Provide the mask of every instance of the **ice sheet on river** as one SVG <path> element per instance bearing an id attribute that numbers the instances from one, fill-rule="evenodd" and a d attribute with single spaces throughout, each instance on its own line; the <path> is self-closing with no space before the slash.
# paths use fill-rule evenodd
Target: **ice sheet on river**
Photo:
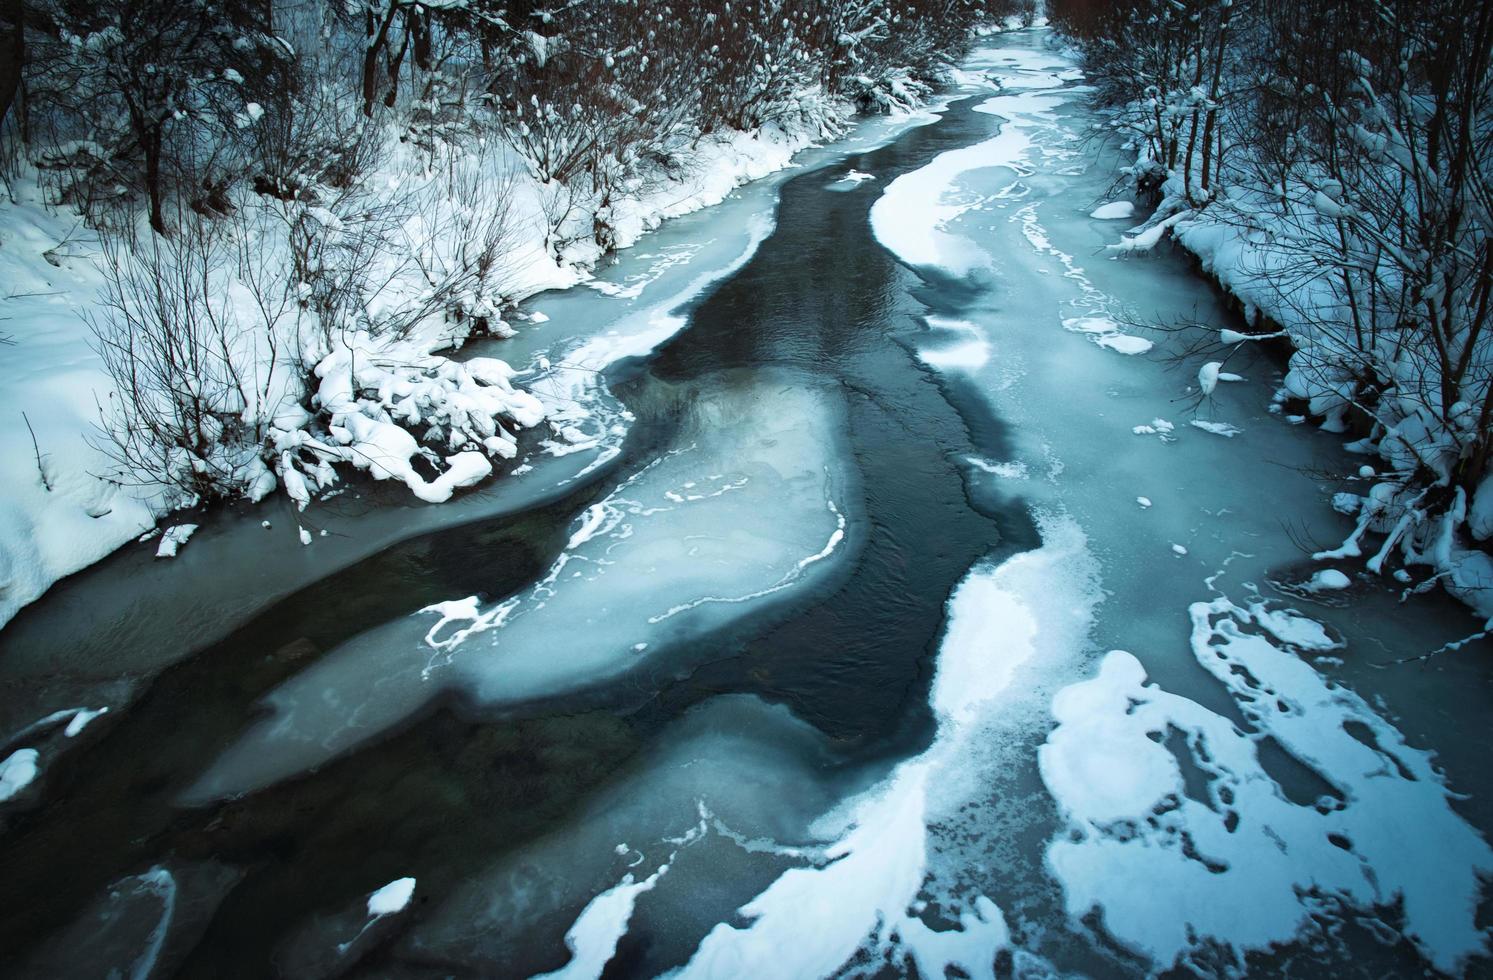
<path id="1" fill-rule="evenodd" d="M 1051 118 L 1051 111 L 1063 104 L 1069 96 L 1043 90 L 1061 85 L 1059 70 L 1072 68 L 1060 55 L 1043 52 L 1022 52 L 1023 68 L 1033 73 L 1024 83 L 1009 87 L 1037 89 L 992 97 L 975 107 L 976 111 L 1009 119 L 993 137 L 973 145 L 942 152 L 924 167 L 894 179 L 871 208 L 870 217 L 872 232 L 880 243 L 908 265 L 937 268 L 950 275 L 963 276 L 986 264 L 988 258 L 975 244 L 945 229 L 959 216 L 985 203 L 976 196 L 955 193 L 964 174 L 990 167 L 1007 167 L 1021 174 L 1027 172 L 1025 160 L 1032 143 L 1028 131 L 1033 122 Z"/>
<path id="2" fill-rule="evenodd" d="M 677 398 L 682 418 L 674 446 L 577 517 L 568 543 L 541 581 L 500 602 L 485 605 L 476 597 L 456 598 L 364 632 L 276 690 L 266 700 L 273 713 L 240 738 L 186 795 L 190 802 L 250 791 L 318 764 L 399 722 L 443 689 L 461 689 L 484 705 L 504 705 L 576 691 L 639 666 L 677 642 L 698 638 L 820 577 L 845 554 L 847 517 L 858 505 L 856 477 L 843 441 L 843 406 L 838 387 L 799 373 L 768 372 L 713 375 L 671 392 L 661 381 L 651 384 L 649 397 Z"/>
<path id="3" fill-rule="evenodd" d="M 953 967 L 970 977 L 993 977 L 997 952 L 1010 947 L 1011 936 L 1000 908 L 986 894 L 955 894 L 933 884 L 943 859 L 962 865 L 981 848 L 983 829 L 969 820 L 980 810 L 992 747 L 1002 740 L 1003 727 L 1032 692 L 1017 677 L 1033 667 L 1045 670 L 1069 661 L 1083 647 L 1099 596 L 1096 566 L 1081 531 L 1065 515 L 1040 515 L 1044 545 L 1000 564 L 976 566 L 948 602 L 949 623 L 940 648 L 931 697 L 939 728 L 927 751 L 899 765 L 886 780 L 819 820 L 815 833 L 836 841 L 826 849 L 829 864 L 789 870 L 738 912 L 747 924 L 722 923 L 713 929 L 678 976 L 707 978 L 741 976 L 829 976 L 866 949 L 904 971 L 914 963 L 919 976 L 942 977 Z M 958 917 L 956 928 L 934 928 L 922 915 L 935 902 L 945 919 Z M 1033 965 L 1031 955 L 1017 950 L 1018 966 Z"/>
<path id="4" fill-rule="evenodd" d="M 1493 876 L 1493 850 L 1450 806 L 1450 795 L 1429 753 L 1411 747 L 1354 692 L 1330 685 L 1297 654 L 1330 651 L 1338 645 L 1315 621 L 1256 602 L 1241 607 L 1222 597 L 1190 606 L 1193 654 L 1228 689 L 1254 730 L 1247 732 L 1199 704 L 1146 683 L 1146 671 L 1129 652 L 1108 653 L 1096 676 L 1059 692 L 1052 709 L 1058 725 L 1039 754 L 1043 778 L 1065 812 L 1069 825 L 1048 847 L 1047 864 L 1064 887 L 1069 914 L 1077 919 L 1099 908 L 1106 933 L 1163 968 L 1218 943 L 1241 953 L 1308 937 L 1324 915 L 1335 917 L 1341 904 L 1364 912 L 1361 922 L 1383 935 L 1403 934 L 1438 968 L 1452 974 L 1466 957 L 1486 950 L 1487 936 L 1476 923 L 1481 877 Z M 1261 762 L 1259 743 L 1269 738 L 1321 777 L 1332 792 L 1311 804 L 1289 800 Z"/>

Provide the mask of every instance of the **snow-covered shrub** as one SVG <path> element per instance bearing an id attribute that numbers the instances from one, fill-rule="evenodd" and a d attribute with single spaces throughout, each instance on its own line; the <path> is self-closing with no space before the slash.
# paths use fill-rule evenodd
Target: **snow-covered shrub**
<path id="1" fill-rule="evenodd" d="M 269 442 L 276 455 L 276 468 L 288 495 L 304 509 L 314 489 L 327 488 L 338 480 L 334 464 L 347 464 L 367 471 L 376 479 L 398 479 L 427 502 L 443 502 L 458 488 L 472 485 L 491 474 L 490 457 L 509 459 L 515 457 L 517 430 L 539 424 L 545 412 L 533 396 L 512 387 L 508 365 L 494 358 L 474 358 L 462 363 L 426 353 L 410 342 L 392 342 L 360 332 L 341 337 L 315 367 L 316 390 L 311 400 L 316 413 L 286 405 L 275 419 Z"/>
<path id="2" fill-rule="evenodd" d="M 99 308 L 89 313 L 97 350 L 116 386 L 108 403 L 100 407 L 105 450 L 119 465 L 113 480 L 164 487 L 179 506 L 235 488 L 256 499 L 274 487 L 259 454 L 267 429 L 267 416 L 286 380 L 278 365 L 287 322 L 294 319 L 294 298 L 264 281 L 251 253 L 237 251 L 250 245 L 205 221 L 193 219 L 168 238 L 154 236 L 133 249 L 120 239 L 105 239 L 107 286 Z"/>
<path id="3" fill-rule="evenodd" d="M 536 424 L 544 412 L 534 399 L 512 388 L 506 364 L 490 358 L 459 364 L 437 354 L 477 330 L 506 331 L 499 314 L 508 226 L 505 172 L 478 146 L 429 173 L 421 156 L 406 160 L 399 193 L 362 184 L 339 189 L 308 183 L 290 200 L 272 196 L 242 200 L 229 218 L 184 217 L 176 234 L 130 250 L 111 243 L 107 302 L 93 320 L 99 350 L 116 385 L 116 398 L 103 409 L 103 428 L 121 469 L 117 478 L 176 490 L 179 502 L 241 494 L 256 500 L 280 483 L 304 507 L 311 487 L 330 486 L 338 463 L 403 482 L 424 499 L 441 499 L 491 472 L 490 457 L 511 458 L 518 429 Z"/>

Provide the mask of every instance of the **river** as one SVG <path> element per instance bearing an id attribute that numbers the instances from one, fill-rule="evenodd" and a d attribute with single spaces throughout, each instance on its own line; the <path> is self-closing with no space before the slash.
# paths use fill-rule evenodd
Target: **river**
<path id="1" fill-rule="evenodd" d="M 1392 664 L 1477 630 L 1467 610 L 1436 593 L 1400 602 L 1397 583 L 1354 573 L 1347 590 L 1313 590 L 1303 542 L 1340 539 L 1344 520 L 1327 503 L 1362 462 L 1271 402 L 1282 368 L 1263 348 L 1229 360 L 1239 378 L 1200 398 L 1185 325 L 1240 326 L 1179 253 L 1116 262 L 1101 251 L 1131 224 L 1088 217 L 1116 196 L 1122 149 L 1100 139 L 1079 71 L 1044 30 L 989 37 L 933 114 L 871 123 L 717 207 L 668 223 L 591 285 L 535 298 L 518 338 L 472 345 L 514 363 L 570 431 L 525 453 L 492 488 L 437 508 L 408 507 L 375 493 L 318 506 L 306 520 L 334 532 L 301 555 L 260 527 L 261 510 L 225 516 L 166 569 L 125 553 L 63 584 L 0 634 L 1 716 L 11 732 L 75 704 L 112 709 L 70 736 L 56 723 L 25 734 L 44 762 L 35 792 L 0 817 L 0 947 L 8 975 L 261 976 L 633 976 L 1002 975 L 1289 974 L 1487 971 L 1490 669 L 1485 643 L 1416 664 Z M 368 902 L 378 888 L 409 877 L 408 904 Z"/>

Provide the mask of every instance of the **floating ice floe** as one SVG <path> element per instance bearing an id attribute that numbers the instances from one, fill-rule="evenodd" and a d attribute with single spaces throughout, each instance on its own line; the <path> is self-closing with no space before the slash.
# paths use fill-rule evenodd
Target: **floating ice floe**
<path id="1" fill-rule="evenodd" d="M 1165 442 L 1176 441 L 1171 435 L 1175 429 L 1175 425 L 1169 421 L 1158 417 L 1153 419 L 1150 423 L 1137 425 L 1131 428 L 1133 433 L 1139 435 L 1159 435 Z"/>
<path id="2" fill-rule="evenodd" d="M 874 175 L 858 171 L 852 168 L 839 178 L 828 185 L 828 189 L 835 191 L 847 191 L 852 190 L 864 182 L 876 180 Z"/>
<path id="3" fill-rule="evenodd" d="M 376 917 L 395 914 L 403 910 L 411 900 L 416 883 L 416 879 L 412 877 L 403 877 L 387 884 L 371 893 L 367 901 L 368 915 Z"/>
<path id="4" fill-rule="evenodd" d="M 0 802 L 12 799 L 32 782 L 38 773 L 39 752 L 33 748 L 22 748 L 13 752 L 0 763 Z"/>

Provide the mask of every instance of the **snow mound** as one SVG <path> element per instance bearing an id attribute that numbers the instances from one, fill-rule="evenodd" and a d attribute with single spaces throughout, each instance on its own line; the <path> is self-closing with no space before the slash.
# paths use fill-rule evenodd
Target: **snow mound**
<path id="1" fill-rule="evenodd" d="M 1089 218 L 1101 220 L 1117 220 L 1131 218 L 1135 212 L 1135 207 L 1133 203 L 1128 201 L 1116 201 L 1103 204 L 1090 213 Z"/>

